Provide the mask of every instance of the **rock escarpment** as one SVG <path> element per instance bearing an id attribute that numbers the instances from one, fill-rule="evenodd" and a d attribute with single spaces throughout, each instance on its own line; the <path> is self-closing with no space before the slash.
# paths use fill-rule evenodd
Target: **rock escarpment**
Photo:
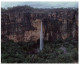
<path id="1" fill-rule="evenodd" d="M 51 9 L 53 10 L 49 10 L 46 12 L 27 12 L 27 10 L 20 12 L 22 11 L 10 11 L 12 10 L 8 11 L 2 12 L 1 17 L 1 33 L 2 37 L 1 38 L 3 41 L 4 37 L 6 37 L 10 40 L 13 40 L 15 42 L 20 42 L 24 41 L 25 42 L 31 41 L 38 42 L 36 41 L 40 39 L 40 29 L 41 27 L 40 26 L 42 20 L 43 24 L 43 28 L 44 40 L 50 41 L 54 41 L 61 38 L 64 40 L 69 37 L 74 37 L 72 38 L 78 39 L 78 10 L 76 9 Z"/>

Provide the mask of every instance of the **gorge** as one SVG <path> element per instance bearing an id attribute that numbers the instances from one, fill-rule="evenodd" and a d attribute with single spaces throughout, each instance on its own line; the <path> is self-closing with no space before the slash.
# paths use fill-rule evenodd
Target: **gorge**
<path id="1" fill-rule="evenodd" d="M 45 8 L 45 9 L 34 8 L 27 6 L 17 6 L 15 7 L 14 7 L 6 9 L 1 8 L 1 62 L 4 63 L 78 63 L 78 30 L 79 25 L 78 24 L 78 8 L 53 8 L 49 9 Z"/>

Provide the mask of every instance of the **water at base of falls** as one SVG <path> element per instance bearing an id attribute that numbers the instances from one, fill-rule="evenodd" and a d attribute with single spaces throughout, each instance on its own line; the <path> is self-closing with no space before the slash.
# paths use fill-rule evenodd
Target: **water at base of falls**
<path id="1" fill-rule="evenodd" d="M 43 48 L 43 31 L 42 27 L 42 23 L 41 21 L 41 26 L 40 37 L 40 50 L 44 49 Z"/>

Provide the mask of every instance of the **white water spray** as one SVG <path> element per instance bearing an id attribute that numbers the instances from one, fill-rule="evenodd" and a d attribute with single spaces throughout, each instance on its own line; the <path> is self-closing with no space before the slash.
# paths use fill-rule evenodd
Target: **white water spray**
<path id="1" fill-rule="evenodd" d="M 40 50 L 44 49 L 43 48 L 43 31 L 42 27 L 42 23 L 41 21 L 41 26 L 40 37 Z"/>

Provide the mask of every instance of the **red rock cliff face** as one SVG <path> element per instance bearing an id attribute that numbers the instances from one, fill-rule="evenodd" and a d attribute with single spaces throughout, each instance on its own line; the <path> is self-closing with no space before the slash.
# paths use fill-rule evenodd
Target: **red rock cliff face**
<path id="1" fill-rule="evenodd" d="M 40 37 L 40 30 L 41 22 L 43 22 L 43 28 L 44 40 L 53 41 L 54 41 L 60 38 L 64 39 L 64 40 L 69 37 L 74 37 L 72 38 L 78 39 L 78 11 L 73 9 L 72 10 L 66 9 L 68 10 L 63 9 L 65 10 L 52 10 L 51 12 L 45 13 L 46 12 L 41 13 L 37 12 L 39 13 L 27 12 L 8 12 L 2 13 L 1 18 L 1 30 L 2 40 L 5 36 L 6 37 L 11 40 L 14 40 L 14 42 L 19 42 L 23 41 L 25 42 L 32 41 L 37 42 L 38 39 L 39 41 Z"/>

